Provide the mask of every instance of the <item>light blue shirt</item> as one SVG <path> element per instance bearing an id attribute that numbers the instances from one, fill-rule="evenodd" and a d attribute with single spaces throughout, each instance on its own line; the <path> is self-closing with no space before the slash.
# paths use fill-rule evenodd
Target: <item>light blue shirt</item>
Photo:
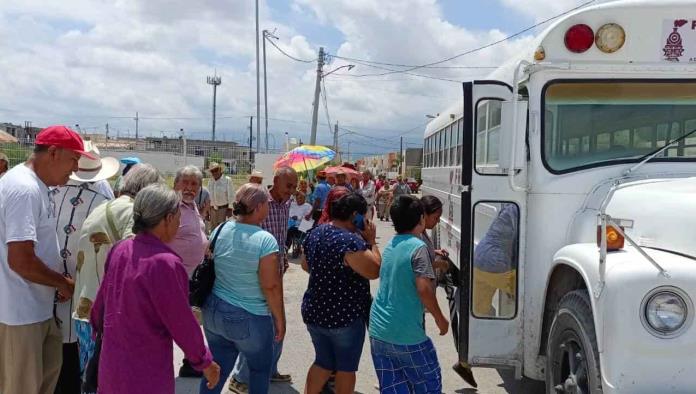
<path id="1" fill-rule="evenodd" d="M 384 342 L 399 345 L 414 345 L 419 344 L 427 340 L 423 322 L 424 307 L 418 293 L 416 285 L 416 275 L 434 278 L 432 271 L 432 264 L 427 256 L 427 249 L 424 242 L 417 237 L 409 234 L 401 234 L 394 237 L 387 245 L 383 253 L 379 276 L 380 282 L 378 291 L 371 308 L 369 330 L 370 336 Z M 414 272 L 414 256 L 422 249 L 426 254 L 425 264 L 419 264 L 420 267 L 430 268 L 430 274 L 426 273 L 420 268 L 420 274 Z"/>
<path id="2" fill-rule="evenodd" d="M 260 259 L 273 253 L 277 253 L 279 249 L 276 239 L 268 232 L 257 226 L 230 221 L 224 227 L 217 240 L 214 250 L 215 271 L 216 277 L 213 289 L 214 294 L 228 303 L 241 308 L 255 315 L 270 315 L 270 313 L 266 299 L 261 289 L 259 278 L 259 267 Z M 211 235 L 211 239 L 217 233 L 216 229 Z"/>
<path id="3" fill-rule="evenodd" d="M 502 203 L 500 212 L 494 220 L 484 236 L 476 246 L 474 252 L 474 266 L 482 271 L 492 273 L 501 273 L 508 272 L 515 268 L 517 257 L 516 249 L 517 251 L 518 226 L 519 214 L 517 205 L 512 203 Z"/>
<path id="4" fill-rule="evenodd" d="M 326 181 L 321 181 L 315 188 L 313 195 L 313 199 L 320 201 L 319 209 L 323 209 L 327 198 L 330 191 L 330 187 Z"/>

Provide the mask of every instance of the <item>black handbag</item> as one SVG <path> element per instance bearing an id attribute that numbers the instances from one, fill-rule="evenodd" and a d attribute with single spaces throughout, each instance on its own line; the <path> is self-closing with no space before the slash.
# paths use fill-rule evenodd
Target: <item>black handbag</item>
<path id="1" fill-rule="evenodd" d="M 191 306 L 197 307 L 201 308 L 210 294 L 212 290 L 215 280 L 214 253 L 214 249 L 217 239 L 227 222 L 223 222 L 223 224 L 219 227 L 212 240 L 209 248 L 209 252 L 202 263 L 194 270 L 192 277 L 189 282 L 189 302 Z"/>

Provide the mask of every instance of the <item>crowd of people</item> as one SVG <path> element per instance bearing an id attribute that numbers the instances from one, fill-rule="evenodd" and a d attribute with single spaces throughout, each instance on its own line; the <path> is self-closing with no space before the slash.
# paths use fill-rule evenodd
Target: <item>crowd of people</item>
<path id="1" fill-rule="evenodd" d="M 368 335 L 373 362 L 381 393 L 441 393 L 441 372 L 434 346 L 425 333 L 426 310 L 444 336 L 450 325 L 435 299 L 436 273 L 448 269 L 447 252 L 435 250 L 426 230 L 435 227 L 442 212 L 442 203 L 434 197 L 416 198 L 402 178 L 392 187 L 381 175 L 375 180 L 369 171 L 350 178 L 340 172 L 331 177 L 321 171 L 316 174 L 316 183 L 300 180 L 293 168 L 277 168 L 270 189 L 262 185 L 264 174 L 254 171 L 248 182 L 236 189 L 219 164 L 213 163 L 207 168 L 213 178 L 203 187 L 204 172 L 191 165 L 178 170 L 171 189 L 155 167 L 129 157 L 113 191 L 107 180 L 119 174 L 119 164 L 114 158 L 100 157 L 97 147 L 64 126 L 52 126 L 41 131 L 30 159 L 5 172 L 0 179 L 0 393 L 81 393 L 86 388 L 87 368 L 96 365 L 99 393 L 174 393 L 173 342 L 183 350 L 184 358 L 179 377 L 201 377 L 200 393 L 220 393 L 230 377 L 229 390 L 238 393 L 268 393 L 270 382 L 290 382 L 292 377 L 278 370 L 286 329 L 283 280 L 290 259 L 301 256 L 300 264 L 310 277 L 300 310 L 314 347 L 315 359 L 306 376 L 306 393 L 319 393 L 332 380 L 336 394 L 353 392 L 364 342 Z M 215 280 L 211 293 L 199 311 L 189 305 L 189 279 L 207 255 L 214 260 Z M 376 240 L 375 213 L 382 220 L 392 220 L 396 235 L 380 250 Z M 372 298 L 369 281 L 379 279 L 379 291 Z"/>

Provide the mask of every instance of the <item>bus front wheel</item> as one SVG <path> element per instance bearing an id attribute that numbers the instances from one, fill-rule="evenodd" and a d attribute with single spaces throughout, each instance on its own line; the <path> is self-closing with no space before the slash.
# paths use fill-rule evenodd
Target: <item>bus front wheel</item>
<path id="1" fill-rule="evenodd" d="M 584 290 L 577 290 L 568 293 L 561 299 L 550 330 L 547 348 L 546 377 L 546 390 L 547 394 L 570 393 L 602 394 L 600 368 L 592 309 L 588 293 Z"/>

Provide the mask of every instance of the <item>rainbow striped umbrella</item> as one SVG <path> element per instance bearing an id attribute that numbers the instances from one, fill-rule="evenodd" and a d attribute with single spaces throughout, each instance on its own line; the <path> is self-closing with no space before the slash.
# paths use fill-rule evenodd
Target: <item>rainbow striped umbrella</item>
<path id="1" fill-rule="evenodd" d="M 315 169 L 320 166 L 332 160 L 335 156 L 335 152 L 332 150 L 323 146 L 309 145 L 302 145 L 286 153 L 274 163 L 274 168 L 276 169 L 280 167 L 290 167 L 299 172 L 303 172 Z"/>

